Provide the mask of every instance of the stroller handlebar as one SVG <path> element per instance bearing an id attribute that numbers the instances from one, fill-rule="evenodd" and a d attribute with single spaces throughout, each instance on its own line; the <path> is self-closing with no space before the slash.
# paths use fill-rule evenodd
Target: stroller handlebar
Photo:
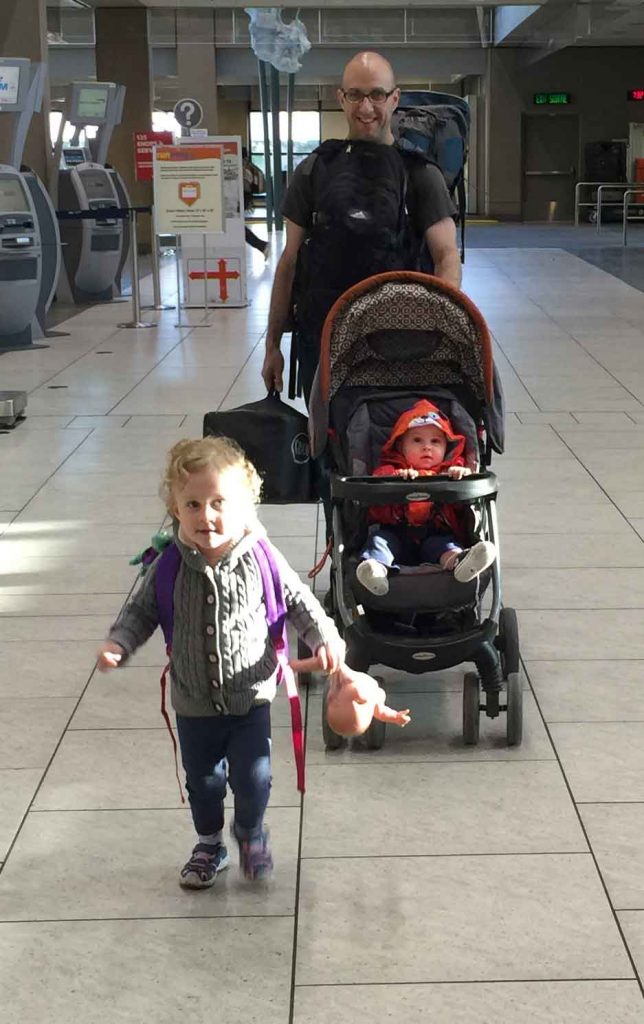
<path id="1" fill-rule="evenodd" d="M 446 504 L 469 503 L 480 499 L 495 497 L 498 491 L 496 474 L 490 472 L 483 472 L 457 480 L 444 476 L 419 477 L 413 480 L 396 477 L 348 476 L 331 476 L 331 496 L 333 501 L 352 500 L 366 506 L 411 503 L 422 501 L 432 501 Z"/>

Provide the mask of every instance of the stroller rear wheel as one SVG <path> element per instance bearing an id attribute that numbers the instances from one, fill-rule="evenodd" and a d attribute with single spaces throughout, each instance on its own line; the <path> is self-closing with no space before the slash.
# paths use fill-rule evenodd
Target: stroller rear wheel
<path id="1" fill-rule="evenodd" d="M 503 678 L 508 679 L 510 675 L 520 672 L 520 657 L 518 623 L 516 612 L 513 608 L 503 607 L 500 612 L 499 619 L 499 630 L 496 645 L 500 652 Z"/>
<path id="2" fill-rule="evenodd" d="M 506 683 L 506 700 L 507 704 L 506 723 L 506 733 L 508 746 L 517 746 L 521 744 L 522 740 L 523 712 L 523 689 L 520 675 L 512 672 L 508 677 Z"/>
<path id="3" fill-rule="evenodd" d="M 322 708 L 322 731 L 324 744 L 326 750 L 336 750 L 341 748 L 344 743 L 343 737 L 334 732 L 329 725 L 327 719 L 327 701 L 330 684 L 328 679 L 325 684 Z"/>
<path id="4" fill-rule="evenodd" d="M 373 718 L 368 728 L 364 734 L 364 740 L 366 745 L 369 750 L 378 750 L 382 748 L 385 741 L 386 727 L 385 723 Z"/>
<path id="5" fill-rule="evenodd" d="M 476 745 L 479 740 L 480 708 L 480 682 L 477 673 L 469 672 L 464 675 L 463 700 L 463 737 L 465 745 Z"/>

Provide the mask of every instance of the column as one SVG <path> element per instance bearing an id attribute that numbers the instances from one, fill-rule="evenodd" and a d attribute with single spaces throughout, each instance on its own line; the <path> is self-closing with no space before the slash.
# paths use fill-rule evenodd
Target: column
<path id="1" fill-rule="evenodd" d="M 209 133 L 214 135 L 218 133 L 217 89 L 216 74 L 214 23 L 213 10 L 193 10 L 177 10 L 176 15 L 178 98 L 190 98 L 198 100 L 204 111 L 204 118 L 200 126 L 208 129 Z"/>
<path id="2" fill-rule="evenodd" d="M 46 0 L 0 0 L 0 56 L 28 58 L 34 62 L 47 63 Z M 51 145 L 49 129 L 49 85 L 47 80 L 45 84 L 42 113 L 34 115 L 27 138 L 23 159 L 25 164 L 31 167 L 44 182 L 48 183 L 48 174 L 51 161 Z M 0 163 L 7 158 L 14 118 L 7 114 L 0 117 Z"/>
<path id="3" fill-rule="evenodd" d="M 126 92 L 122 123 L 114 130 L 108 155 L 108 162 L 118 170 L 125 182 L 133 205 L 148 205 L 152 203 L 152 187 L 150 183 L 137 183 L 135 179 L 133 132 L 150 130 L 152 125 L 153 87 L 147 25 L 147 10 L 135 8 L 98 8 L 95 13 L 96 43 L 96 66 L 97 80 L 114 82 L 126 86 Z M 141 216 L 139 223 L 139 241 L 149 248 L 150 240 L 150 217 Z"/>

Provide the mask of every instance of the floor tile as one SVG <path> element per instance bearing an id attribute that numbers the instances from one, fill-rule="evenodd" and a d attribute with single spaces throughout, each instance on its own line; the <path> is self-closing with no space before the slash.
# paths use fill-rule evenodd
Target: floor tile
<path id="1" fill-rule="evenodd" d="M 447 981 L 631 978 L 632 970 L 590 855 L 583 854 L 486 857 L 416 857 L 304 860 L 302 865 L 296 982 L 300 985 L 349 984 L 360 978 L 363 984 L 410 983 Z"/>
<path id="2" fill-rule="evenodd" d="M 36 646 L 32 640 L 0 643 L 0 698 L 75 697 L 81 693 L 94 669 L 96 644 L 92 642 L 39 641 Z"/>
<path id="3" fill-rule="evenodd" d="M 641 698 L 644 661 L 563 661 L 528 661 L 526 667 L 542 713 L 547 723 L 576 722 L 644 721 L 644 703 Z"/>
<path id="4" fill-rule="evenodd" d="M 644 607 L 644 568 L 551 568 L 506 568 L 503 573 L 504 599 L 509 605 L 518 609 L 630 609 Z M 596 557 L 601 561 L 601 550 Z"/>
<path id="5" fill-rule="evenodd" d="M 3 728 L 3 741 L 0 747 L 0 769 L 44 768 L 48 763 L 58 743 L 60 737 L 75 706 L 75 699 L 57 698 L 45 698 L 35 699 L 7 697 L 0 700 L 0 711 Z"/>
<path id="6" fill-rule="evenodd" d="M 644 1018 L 644 1005 L 638 984 L 633 981 L 544 982 L 458 984 L 454 983 L 428 984 L 327 985 L 296 988 L 294 1024 L 325 1024 L 330 1020 L 349 1020 L 354 1024 L 371 1024 L 375 1021 L 386 1021 L 390 1024 L 425 1024 L 429 1019 L 435 1024 L 515 1024 L 519 1018 L 534 1024 L 587 1024 L 588 1020 L 600 1021 L 604 1024 L 640 1024 Z"/>
<path id="7" fill-rule="evenodd" d="M 550 725 L 550 731 L 574 798 L 578 802 L 615 801 L 644 801 L 644 723 L 638 722 L 609 723 L 557 723 Z"/>
<path id="8" fill-rule="evenodd" d="M 612 904 L 617 910 L 630 909 L 644 910 L 644 804 L 587 804 L 580 807 L 581 816 Z"/>
<path id="9" fill-rule="evenodd" d="M 251 885 L 241 878 L 235 865 L 235 851 L 231 849 L 231 869 L 222 873 L 214 890 L 187 892 L 178 886 L 178 873 L 189 854 L 195 839 L 187 810 L 147 810 L 32 813 L 29 817 L 0 876 L 0 921 L 27 921 L 131 919 L 272 916 L 293 915 L 294 907 L 298 825 L 298 811 L 294 808 L 274 808 L 267 813 L 267 823 L 271 828 L 276 871 L 270 883 Z M 83 887 L 78 886 L 78 864 L 83 864 Z"/>
<path id="10" fill-rule="evenodd" d="M 288 1019 L 293 922 L 289 919 L 248 917 L 220 919 L 216 923 L 217 969 L 213 970 L 213 925 L 207 920 L 95 921 L 0 925 L 0 941 L 4 953 L 0 962 L 0 982 L 4 1004 L 21 1024 L 41 1024 L 54 1021 L 69 1024 L 105 1024 L 107 1011 L 111 1022 L 138 1024 L 151 1018 L 158 1024 L 174 1024 L 188 1013 L 192 1024 L 211 1024 L 214 1005 L 222 1021 L 246 1020 L 251 1024 L 284 1024 Z M 238 969 L 241 960 L 248 961 L 242 972 Z"/>
<path id="11" fill-rule="evenodd" d="M 599 660 L 644 659 L 644 637 L 641 630 L 642 618 L 641 611 L 632 609 L 533 611 L 526 609 L 521 612 L 521 653 L 524 660 L 561 660 L 568 661 Z"/>
<path id="12" fill-rule="evenodd" d="M 644 543 L 625 521 L 621 530 L 610 543 L 604 534 L 587 533 L 567 534 L 514 534 L 503 530 L 501 540 L 503 569 L 531 569 L 535 568 L 565 570 L 572 568 L 590 568 L 594 567 L 615 568 L 644 567 Z"/>
<path id="13" fill-rule="evenodd" d="M 447 854 L 554 852 L 584 851 L 588 849 L 558 766 L 552 763 L 503 763 L 491 764 L 379 764 L 318 767 L 309 763 L 303 829 L 303 858 L 366 857 L 435 856 Z"/>
<path id="14" fill-rule="evenodd" d="M 0 771 L 0 862 L 3 861 L 34 796 L 42 775 L 42 769 L 9 769 Z M 0 964 L 3 959 L 0 955 Z"/>

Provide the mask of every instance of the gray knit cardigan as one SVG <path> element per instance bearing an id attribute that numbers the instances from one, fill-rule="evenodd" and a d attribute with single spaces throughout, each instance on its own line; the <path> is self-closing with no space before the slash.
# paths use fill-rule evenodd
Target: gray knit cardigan
<path id="1" fill-rule="evenodd" d="M 174 625 L 171 658 L 171 700 L 176 713 L 186 716 L 244 715 L 256 704 L 271 702 L 275 696 L 277 660 L 268 632 L 261 576 L 251 549 L 259 536 L 255 531 L 242 539 L 212 567 L 198 551 L 174 537 L 182 557 L 174 587 Z M 308 587 L 301 582 L 279 551 L 273 549 L 281 577 L 288 618 L 304 642 L 313 652 L 323 643 L 340 639 L 336 628 Z M 158 559 L 148 570 L 139 587 L 110 630 L 108 638 L 124 648 L 126 658 L 147 641 L 160 623 L 154 585 Z"/>

